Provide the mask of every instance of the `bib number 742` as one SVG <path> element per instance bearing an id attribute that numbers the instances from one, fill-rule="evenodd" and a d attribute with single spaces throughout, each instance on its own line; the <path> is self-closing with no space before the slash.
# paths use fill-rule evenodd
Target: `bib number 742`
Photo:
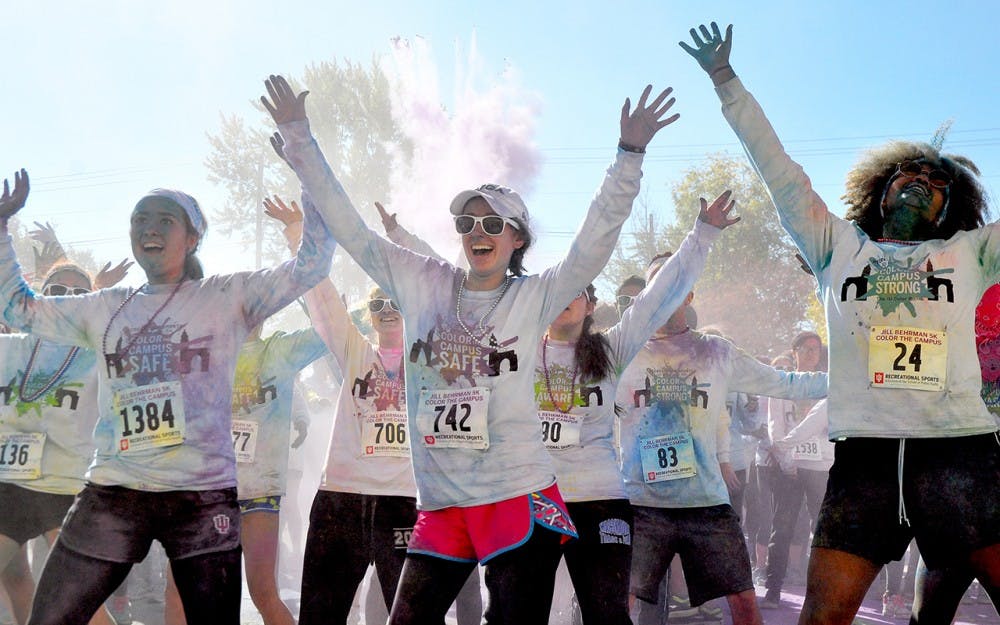
<path id="1" fill-rule="evenodd" d="M 440 423 L 442 416 L 444 416 L 444 424 L 451 427 L 451 431 L 456 432 L 470 432 L 471 428 L 467 423 L 471 413 L 471 406 L 467 403 L 460 403 L 460 404 L 440 405 L 433 406 L 436 414 L 434 421 L 434 432 L 437 433 L 441 432 Z"/>

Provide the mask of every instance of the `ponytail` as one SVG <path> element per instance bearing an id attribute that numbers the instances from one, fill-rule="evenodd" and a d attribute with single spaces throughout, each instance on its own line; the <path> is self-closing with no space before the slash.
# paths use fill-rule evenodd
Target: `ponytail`
<path id="1" fill-rule="evenodd" d="M 204 270 L 194 250 L 186 255 L 184 263 L 184 278 L 188 280 L 200 280 L 204 278 Z"/>
<path id="2" fill-rule="evenodd" d="M 613 367 L 610 354 L 611 348 L 610 343 L 603 333 L 593 331 L 594 320 L 592 314 L 588 314 L 583 321 L 581 334 L 576 342 L 574 350 L 574 358 L 581 372 L 581 380 L 590 382 L 597 381 L 610 377 Z M 585 292 L 589 302 L 596 306 L 597 300 L 595 287 L 591 284 L 587 286 Z"/>

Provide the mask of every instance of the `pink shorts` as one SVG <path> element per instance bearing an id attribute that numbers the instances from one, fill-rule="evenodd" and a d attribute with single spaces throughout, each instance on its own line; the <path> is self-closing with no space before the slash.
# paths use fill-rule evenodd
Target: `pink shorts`
<path id="1" fill-rule="evenodd" d="M 496 556 L 524 544 L 530 537 L 535 524 L 563 535 L 563 542 L 578 536 L 557 486 L 553 484 L 543 490 L 489 504 L 467 507 L 451 507 L 432 511 L 420 510 L 409 542 L 408 553 L 421 554 L 457 561 L 484 563 Z"/>

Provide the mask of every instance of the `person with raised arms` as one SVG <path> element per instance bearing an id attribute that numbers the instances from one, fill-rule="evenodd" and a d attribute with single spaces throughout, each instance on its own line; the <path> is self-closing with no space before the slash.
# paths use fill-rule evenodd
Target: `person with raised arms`
<path id="1" fill-rule="evenodd" d="M 549 326 L 541 342 L 535 369 L 535 394 L 543 441 L 553 458 L 560 488 L 580 538 L 564 545 L 563 552 L 585 625 L 630 625 L 628 598 L 633 539 L 633 513 L 622 479 L 615 436 L 617 416 L 616 395 L 619 379 L 631 360 L 684 301 L 704 267 L 710 246 L 723 230 L 740 220 L 728 216 L 734 205 L 728 190 L 710 203 L 701 198 L 701 210 L 695 226 L 654 279 L 641 291 L 616 325 L 601 333 L 592 331 L 596 297 L 594 286 L 589 284 Z"/>
<path id="2" fill-rule="evenodd" d="M 338 216 L 331 223 L 335 237 L 402 311 L 405 329 L 404 350 L 409 435 L 419 511 L 390 618 L 390 623 L 440 622 L 477 561 L 485 563 L 485 580 L 490 596 L 485 618 L 492 623 L 546 623 L 562 540 L 577 534 L 557 488 L 553 464 L 540 438 L 533 389 L 536 348 L 545 329 L 601 270 L 609 257 L 638 190 L 643 151 L 656 132 L 678 117 L 665 115 L 673 103 L 668 89 L 648 103 L 651 87 L 645 89 L 634 110 L 627 99 L 620 115 L 621 140 L 618 153 L 565 260 L 539 275 L 525 275 L 523 257 L 533 239 L 527 208 L 516 191 L 493 183 L 459 193 L 449 207 L 469 263 L 468 271 L 406 250 L 379 236 L 366 225 L 335 178 L 310 133 L 304 105 L 305 92 L 295 95 L 282 77 L 274 76 L 268 82 L 270 100 L 263 101 L 280 128 L 274 143 L 285 142 L 284 151 L 311 198 Z"/>
<path id="3" fill-rule="evenodd" d="M 306 235 L 295 259 L 271 269 L 204 278 L 196 253 L 207 228 L 203 211 L 195 199 L 179 190 L 155 189 L 139 200 L 129 220 L 133 256 L 146 274 L 147 283 L 138 289 L 116 288 L 70 297 L 38 296 L 22 278 L 7 229 L 7 221 L 25 205 L 29 180 L 23 169 L 16 177 L 13 194 L 6 185 L 0 200 L 0 300 L 8 324 L 49 340 L 88 348 L 98 352 L 98 420 L 95 430 L 96 453 L 86 476 L 88 483 L 74 501 L 46 563 L 32 609 L 31 624 L 84 623 L 146 554 L 154 539 L 167 549 L 188 622 L 238 624 L 241 592 L 239 511 L 236 488 L 236 461 L 231 434 L 232 387 L 237 354 L 251 329 L 314 285 L 329 271 L 334 244 L 319 214 L 309 214 Z"/>
<path id="4" fill-rule="evenodd" d="M 835 456 L 814 536 L 801 623 L 850 623 L 883 564 L 901 557 L 913 537 L 931 569 L 962 568 L 971 571 L 995 600 L 1000 596 L 1000 446 L 996 422 L 980 396 L 981 374 L 976 353 L 974 314 L 983 292 L 1000 278 L 1000 231 L 996 224 L 983 225 L 988 208 L 975 165 L 965 157 L 941 153 L 940 146 L 897 140 L 865 153 L 847 177 L 845 220 L 831 213 L 800 166 L 789 157 L 756 100 L 747 91 L 731 66 L 732 26 L 723 35 L 714 23 L 690 31 L 692 43 L 680 43 L 713 80 L 725 117 L 738 136 L 768 190 L 781 221 L 817 279 L 826 314 L 830 346 L 829 436 L 835 443 Z"/>

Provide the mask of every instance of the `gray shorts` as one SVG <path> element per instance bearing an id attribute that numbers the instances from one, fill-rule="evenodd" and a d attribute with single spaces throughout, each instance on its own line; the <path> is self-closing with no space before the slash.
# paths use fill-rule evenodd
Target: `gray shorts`
<path id="1" fill-rule="evenodd" d="M 144 559 L 154 538 L 160 542 L 171 560 L 236 549 L 240 544 L 240 515 L 235 488 L 201 491 L 177 491 L 155 492 L 134 490 L 122 487 L 88 484 L 78 496 L 67 515 L 59 538 L 66 547 L 78 553 L 106 561 L 138 563 Z"/>
<path id="2" fill-rule="evenodd" d="M 753 588 L 749 556 L 738 516 L 729 503 L 717 506 L 690 508 L 662 508 L 634 506 L 634 528 L 631 585 L 631 592 L 641 600 L 651 603 L 657 603 L 659 585 L 675 554 L 680 556 L 692 606 L 698 606 L 712 599 L 737 593 Z"/>
<path id="3" fill-rule="evenodd" d="M 908 522 L 900 520 L 900 439 L 854 438 L 836 442 L 835 455 L 813 542 L 814 547 L 835 549 L 859 556 L 879 565 L 902 557 L 911 539 L 915 538 L 921 554 L 930 568 L 939 569 L 966 562 L 971 552 L 1000 542 L 1000 441 L 995 433 L 964 437 L 925 439 L 905 439 L 902 467 L 903 505 Z"/>

